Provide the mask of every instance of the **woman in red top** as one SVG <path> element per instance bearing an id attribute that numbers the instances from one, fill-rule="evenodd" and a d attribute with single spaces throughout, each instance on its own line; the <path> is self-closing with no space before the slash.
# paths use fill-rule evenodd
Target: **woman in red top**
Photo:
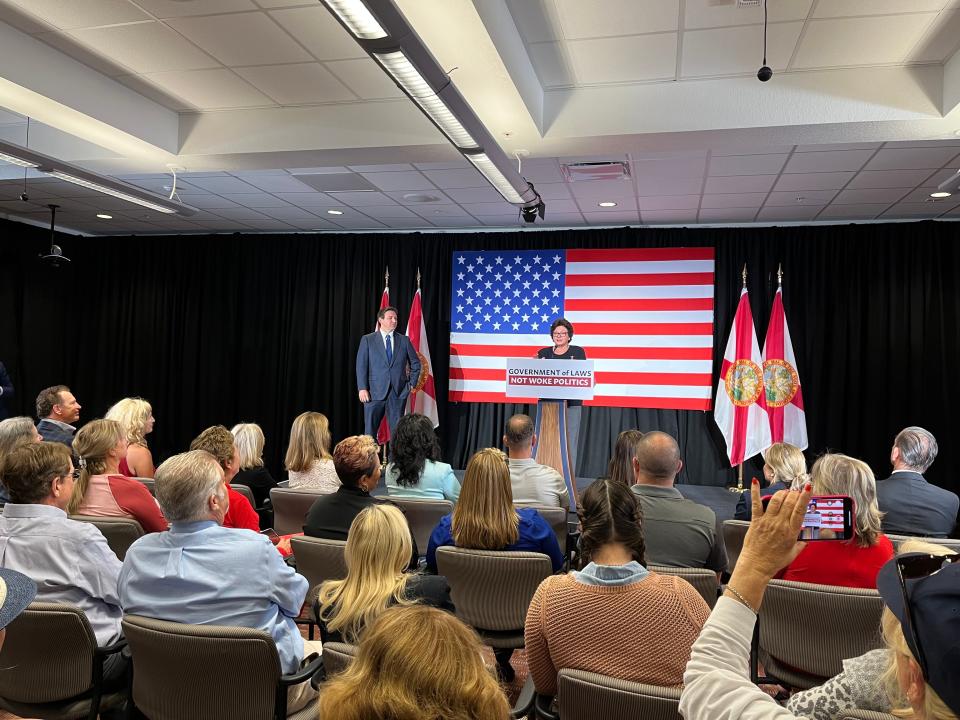
<path id="1" fill-rule="evenodd" d="M 120 473 L 128 477 L 153 478 L 155 473 L 155 465 L 145 437 L 153 431 L 155 420 L 150 403 L 140 398 L 124 398 L 113 405 L 106 413 L 106 419 L 115 420 L 120 423 L 126 435 L 128 446 L 125 458 L 121 459 L 119 469 Z"/>
<path id="2" fill-rule="evenodd" d="M 245 496 L 233 489 L 230 483 L 240 469 L 240 457 L 231 432 L 223 425 L 208 427 L 191 443 L 190 450 L 205 450 L 215 457 L 224 471 L 224 479 L 229 499 L 229 506 L 222 527 L 248 529 L 260 533 L 259 516 Z"/>
<path id="3" fill-rule="evenodd" d="M 812 583 L 857 588 L 875 589 L 878 570 L 895 555 L 891 541 L 881 531 L 882 514 L 878 509 L 875 478 L 869 466 L 862 461 L 842 454 L 826 454 L 816 461 L 811 471 L 814 495 L 848 495 L 854 499 L 855 536 L 849 541 L 810 541 L 797 557 L 782 574 L 782 579 Z"/>
<path id="4" fill-rule="evenodd" d="M 77 432 L 73 444 L 73 452 L 79 456 L 78 465 L 81 469 L 80 478 L 75 484 L 68 510 L 69 514 L 75 514 L 106 517 L 113 516 L 124 516 L 137 520 L 145 532 L 157 532 L 166 530 L 168 525 L 157 503 L 145 486 L 141 482 L 121 475 L 118 468 L 127 451 L 126 435 L 119 423 L 113 420 L 97 419 L 88 423 Z"/>

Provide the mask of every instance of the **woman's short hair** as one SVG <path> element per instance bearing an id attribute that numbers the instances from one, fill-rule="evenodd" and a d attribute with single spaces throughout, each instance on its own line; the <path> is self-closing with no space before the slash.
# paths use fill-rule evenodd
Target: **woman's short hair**
<path id="1" fill-rule="evenodd" d="M 35 427 L 31 418 L 27 417 L 13 417 L 0 421 L 0 459 L 20 445 L 34 442 Z"/>
<path id="2" fill-rule="evenodd" d="M 166 519 L 171 522 L 180 522 L 196 520 L 206 517 L 210 495 L 216 495 L 226 498 L 226 490 L 223 483 L 224 473 L 219 460 L 206 450 L 196 449 L 169 458 L 157 468 L 155 476 L 155 486 L 156 498 Z"/>
<path id="3" fill-rule="evenodd" d="M 774 476 L 771 482 L 782 482 L 790 488 L 800 489 L 809 477 L 806 466 L 806 461 L 801 450 L 792 444 L 780 442 L 772 445 L 762 453 L 765 464 L 769 466 Z"/>
<path id="4" fill-rule="evenodd" d="M 336 473 L 342 484 L 355 488 L 362 477 L 373 475 L 379 462 L 378 455 L 378 446 L 372 437 L 367 435 L 345 437 L 335 448 L 333 454 L 333 462 Z"/>
<path id="5" fill-rule="evenodd" d="M 330 631 L 339 631 L 346 642 L 356 645 L 364 628 L 370 626 L 375 618 L 393 604 L 409 604 L 403 595 L 409 577 L 404 572 L 410 560 L 412 545 L 409 527 L 403 513 L 396 507 L 385 503 L 368 506 L 355 517 L 350 527 L 345 550 L 345 558 L 348 571 L 345 579 L 325 582 L 321 587 L 318 598 L 320 615 Z"/>
<path id="6" fill-rule="evenodd" d="M 613 543 L 620 543 L 630 550 L 632 559 L 642 565 L 646 565 L 642 507 L 638 496 L 624 484 L 612 478 L 599 478 L 588 486 L 581 499 L 579 514 L 582 528 L 580 540 L 581 568 L 592 561 L 594 553 L 602 546 Z"/>
<path id="7" fill-rule="evenodd" d="M 149 402 L 141 398 L 124 398 L 113 405 L 106 413 L 105 418 L 117 421 L 121 426 L 129 443 L 147 446 L 144 433 L 147 422 L 152 413 L 152 408 Z"/>
<path id="8" fill-rule="evenodd" d="M 628 487 L 634 485 L 635 479 L 633 461 L 637 456 L 637 448 L 644 433 L 636 429 L 628 429 L 619 433 L 608 467 L 608 474 L 611 479 L 621 483 Z"/>
<path id="9" fill-rule="evenodd" d="M 239 456 L 240 470 L 263 467 L 264 463 L 262 457 L 265 444 L 265 437 L 260 425 L 253 423 L 242 423 L 234 426 L 231 430 Z"/>
<path id="10" fill-rule="evenodd" d="M 89 422 L 77 431 L 72 446 L 74 452 L 80 459 L 79 465 L 81 469 L 80 476 L 74 486 L 72 496 L 67 508 L 68 514 L 76 514 L 83 501 L 91 477 L 105 473 L 109 453 L 127 436 L 118 421 L 109 419 L 96 419 Z"/>
<path id="11" fill-rule="evenodd" d="M 422 414 L 408 414 L 401 417 L 395 428 L 391 442 L 391 453 L 394 469 L 397 473 L 397 483 L 402 486 L 414 486 L 418 484 L 427 460 L 438 461 L 441 457 L 439 445 L 432 421 Z"/>
<path id="12" fill-rule="evenodd" d="M 453 720 L 506 720 L 510 713 L 506 696 L 481 656 L 481 644 L 476 633 L 451 614 L 438 609 L 420 605 L 388 609 L 366 630 L 353 661 L 344 672 L 327 681 L 319 699 L 319 716 L 342 720 L 367 720 L 371 718 L 391 718 L 395 720 L 413 720 L 441 718 Z"/>
<path id="13" fill-rule="evenodd" d="M 814 495 L 847 495 L 853 498 L 855 509 L 855 542 L 862 547 L 870 547 L 875 544 L 882 530 L 881 522 L 884 514 L 880 512 L 877 503 L 875 478 L 869 466 L 861 460 L 838 453 L 828 453 L 817 459 L 811 470 L 811 476 Z"/>
<path id="14" fill-rule="evenodd" d="M 288 471 L 299 472 L 309 471 L 318 460 L 330 458 L 331 439 L 328 418 L 321 413 L 308 411 L 301 414 L 295 419 L 291 427 L 290 438 L 285 460 L 285 466 Z"/>
<path id="15" fill-rule="evenodd" d="M 31 504 L 38 503 L 49 496 L 51 492 L 50 481 L 56 477 L 63 477 L 69 472 L 71 464 L 70 449 L 60 443 L 48 442 L 21 444 L 0 459 L 0 479 L 8 490 L 11 502 L 21 504 Z"/>
<path id="16" fill-rule="evenodd" d="M 224 425 L 215 425 L 207 428 L 190 443 L 190 450 L 204 450 L 214 457 L 221 466 L 225 470 L 233 458 L 235 447 L 234 437 Z"/>
<path id="17" fill-rule="evenodd" d="M 551 337 L 558 326 L 559 327 L 563 327 L 567 330 L 569 338 L 572 339 L 574 335 L 574 330 L 573 326 L 569 321 L 562 317 L 560 317 L 553 321 L 550 328 Z"/>
<path id="18" fill-rule="evenodd" d="M 519 517 L 513 505 L 512 487 L 507 456 L 499 449 L 487 448 L 479 451 L 472 456 L 467 465 L 459 498 L 452 515 L 451 528 L 454 541 L 458 547 L 487 550 L 499 550 L 518 541 L 519 533 Z"/>

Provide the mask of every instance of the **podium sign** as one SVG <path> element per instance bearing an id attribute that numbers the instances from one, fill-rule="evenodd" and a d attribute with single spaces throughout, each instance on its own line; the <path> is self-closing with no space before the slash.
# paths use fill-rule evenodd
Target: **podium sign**
<path id="1" fill-rule="evenodd" d="M 594 364 L 592 360 L 557 360 L 522 358 L 509 358 L 506 362 L 506 397 L 568 400 L 591 400 L 594 396 Z"/>

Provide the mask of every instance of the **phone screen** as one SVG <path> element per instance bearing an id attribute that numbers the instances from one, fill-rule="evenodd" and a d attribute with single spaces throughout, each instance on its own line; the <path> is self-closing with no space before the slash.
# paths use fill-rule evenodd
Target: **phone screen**
<path id="1" fill-rule="evenodd" d="M 268 528 L 260 532 L 268 537 L 275 546 L 281 539 L 281 536 L 272 528 Z"/>
<path id="2" fill-rule="evenodd" d="M 805 541 L 830 540 L 850 540 L 853 536 L 853 502 L 851 498 L 846 496 L 814 496 L 810 500 L 806 510 L 798 539 Z M 766 497 L 763 500 L 765 508 L 770 498 Z"/>

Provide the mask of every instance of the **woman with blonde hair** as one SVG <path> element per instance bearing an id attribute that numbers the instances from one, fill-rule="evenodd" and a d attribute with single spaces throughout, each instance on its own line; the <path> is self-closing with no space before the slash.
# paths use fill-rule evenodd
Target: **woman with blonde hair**
<path id="1" fill-rule="evenodd" d="M 340 485 L 330 452 L 331 442 L 328 419 L 323 414 L 309 411 L 301 414 L 293 421 L 285 463 L 289 478 L 289 487 L 325 494 L 336 492 Z"/>
<path id="2" fill-rule="evenodd" d="M 781 489 L 799 489 L 808 479 L 806 461 L 801 450 L 792 444 L 782 442 L 773 444 L 761 454 L 764 460 L 763 474 L 766 485 L 761 492 L 764 497 L 771 496 Z M 737 505 L 734 515 L 734 519 L 750 521 L 751 515 L 750 488 L 743 491 Z"/>
<path id="3" fill-rule="evenodd" d="M 324 720 L 367 720 L 371 718 L 388 718 L 395 720 L 507 720 L 510 710 L 506 697 L 494 677 L 483 664 L 480 639 L 475 632 L 449 613 L 433 608 L 415 605 L 388 609 L 383 613 L 365 633 L 354 660 L 344 672 L 327 681 L 322 688 L 319 703 L 319 716 Z"/>
<path id="4" fill-rule="evenodd" d="M 143 483 L 119 474 L 119 465 L 127 450 L 126 433 L 117 421 L 106 419 L 97 419 L 88 423 L 77 432 L 73 444 L 73 452 L 78 458 L 77 465 L 80 469 L 80 476 L 74 486 L 71 499 L 67 509 L 69 514 L 108 517 L 129 517 L 136 520 L 146 532 L 158 532 L 167 530 L 168 525 L 157 503 Z"/>
<path id="5" fill-rule="evenodd" d="M 882 513 L 878 510 L 875 478 L 868 465 L 862 461 L 842 454 L 827 454 L 822 456 L 814 463 L 811 474 L 814 495 L 849 495 L 854 501 L 854 537 L 848 541 L 810 541 L 783 573 L 783 579 L 804 582 L 856 588 L 875 589 L 878 570 L 894 555 L 893 543 L 881 531 Z"/>
<path id="6" fill-rule="evenodd" d="M 441 576 L 405 573 L 412 551 L 410 531 L 403 513 L 395 506 L 385 503 L 370 505 L 358 514 L 351 524 L 345 550 L 345 558 L 348 570 L 346 579 L 324 582 L 320 589 L 315 611 L 323 642 L 333 641 L 356 644 L 367 627 L 389 607 L 396 605 L 409 605 L 417 602 L 452 611 L 446 579 Z"/>
<path id="7" fill-rule="evenodd" d="M 119 473 L 128 477 L 136 477 L 153 478 L 156 469 L 145 436 L 153 431 L 155 422 L 150 403 L 141 398 L 124 398 L 113 405 L 106 413 L 105 419 L 117 421 L 123 429 L 128 443 L 126 456 L 120 460 Z"/>
<path id="8" fill-rule="evenodd" d="M 254 497 L 254 505 L 259 508 L 264 506 L 271 489 L 278 485 L 264 464 L 262 456 L 265 444 L 265 437 L 260 425 L 253 423 L 241 423 L 234 426 L 231 430 L 236 448 L 239 454 L 239 470 L 232 480 L 232 484 L 240 484 L 249 487 Z"/>

